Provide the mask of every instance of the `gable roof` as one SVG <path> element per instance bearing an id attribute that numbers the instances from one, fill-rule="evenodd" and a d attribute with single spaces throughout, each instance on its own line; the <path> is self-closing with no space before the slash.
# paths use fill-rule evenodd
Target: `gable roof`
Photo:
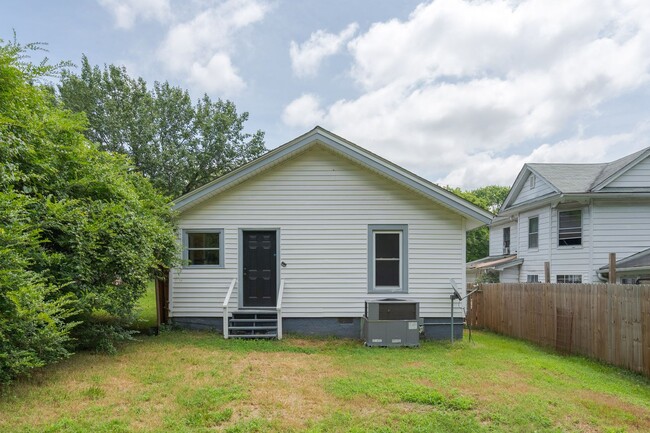
<path id="1" fill-rule="evenodd" d="M 225 190 L 230 188 L 316 145 L 321 145 L 356 162 L 366 168 L 382 175 L 396 182 L 406 188 L 415 191 L 457 213 L 468 219 L 468 229 L 477 227 L 489 223 L 493 215 L 489 212 L 482 209 L 446 190 L 402 168 L 397 165 L 374 154 L 365 149 L 318 126 L 310 131 L 225 175 L 179 198 L 174 201 L 174 209 L 182 212 Z"/>
<path id="2" fill-rule="evenodd" d="M 650 146 L 620 159 L 607 163 L 584 164 L 550 163 L 529 163 L 525 164 L 516 179 L 501 209 L 506 210 L 520 193 L 529 174 L 535 174 L 544 180 L 554 189 L 556 194 L 582 194 L 597 193 L 617 178 L 650 155 Z"/>
<path id="3" fill-rule="evenodd" d="M 618 271 L 633 271 L 637 269 L 646 269 L 650 268 L 650 247 L 625 258 L 616 261 L 616 267 Z M 609 264 L 608 264 L 598 269 L 601 271 L 609 271 Z"/>

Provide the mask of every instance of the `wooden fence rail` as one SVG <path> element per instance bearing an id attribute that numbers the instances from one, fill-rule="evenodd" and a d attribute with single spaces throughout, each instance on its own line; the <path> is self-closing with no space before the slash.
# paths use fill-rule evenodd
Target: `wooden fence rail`
<path id="1" fill-rule="evenodd" d="M 576 284 L 501 283 L 497 284 L 481 284 L 478 291 L 470 298 L 467 320 L 472 326 L 523 339 L 568 353 L 578 354 L 597 359 L 650 376 L 650 285 Z M 468 290 L 474 290 L 474 286 L 468 286 Z"/>

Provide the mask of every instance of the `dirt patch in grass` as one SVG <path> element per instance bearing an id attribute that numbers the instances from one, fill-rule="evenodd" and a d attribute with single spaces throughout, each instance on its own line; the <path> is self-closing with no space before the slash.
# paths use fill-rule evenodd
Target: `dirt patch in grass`
<path id="1" fill-rule="evenodd" d="M 590 414 L 605 418 L 605 422 L 609 422 L 613 425 L 611 426 L 625 424 L 629 431 L 650 432 L 650 412 L 645 408 L 626 402 L 615 396 L 587 390 L 578 392 L 577 399 L 580 403 Z"/>
<path id="2" fill-rule="evenodd" d="M 250 353 L 233 365 L 233 374 L 240 377 L 240 381 L 248 383 L 250 398 L 234 408 L 239 417 L 261 417 L 272 420 L 280 420 L 286 428 L 304 428 L 308 422 L 320 419 L 329 411 L 338 404 L 336 398 L 323 391 L 322 382 L 337 375 L 328 356 L 296 353 Z"/>

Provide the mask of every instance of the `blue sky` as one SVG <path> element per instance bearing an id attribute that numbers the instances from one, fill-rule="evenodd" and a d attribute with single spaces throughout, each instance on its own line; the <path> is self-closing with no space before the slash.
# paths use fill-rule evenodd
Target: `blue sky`
<path id="1" fill-rule="evenodd" d="M 132 76 L 141 76 L 149 82 L 167 80 L 190 91 L 195 100 L 203 94 L 233 100 L 240 111 L 249 111 L 248 130 L 265 130 L 267 147 L 272 148 L 320 125 L 432 181 L 468 189 L 489 184 L 510 185 L 524 162 L 599 162 L 612 160 L 650 145 L 650 3 L 646 0 L 570 0 L 486 1 L 438 0 L 431 2 L 376 0 L 341 1 L 237 0 L 110 0 L 5 1 L 0 20 L 0 39 L 11 39 L 15 29 L 19 42 L 47 42 L 51 61 L 70 60 L 77 64 L 84 53 L 92 64 L 124 64 Z"/>

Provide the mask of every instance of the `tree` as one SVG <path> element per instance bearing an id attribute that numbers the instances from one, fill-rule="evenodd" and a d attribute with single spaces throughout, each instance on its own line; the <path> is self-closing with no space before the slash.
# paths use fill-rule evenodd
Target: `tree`
<path id="1" fill-rule="evenodd" d="M 7 382 L 16 375 L 66 356 L 74 347 L 112 347 L 111 338 L 124 338 L 136 302 L 161 266 L 171 266 L 176 256 L 173 216 L 168 200 L 157 192 L 146 178 L 134 170 L 131 161 L 124 155 L 102 151 L 84 136 L 85 117 L 63 109 L 57 104 L 51 89 L 39 84 L 43 77 L 56 72 L 55 67 L 25 63 L 26 49 L 15 42 L 2 45 L 0 40 L 0 195 L 0 382 Z"/>
<path id="2" fill-rule="evenodd" d="M 463 191 L 458 188 L 445 187 L 450 191 L 478 206 L 493 213 L 497 213 L 503 203 L 509 192 L 509 187 L 491 185 L 468 191 Z M 469 262 L 485 257 L 489 255 L 489 228 L 484 226 L 470 231 L 467 234 L 466 261 Z"/>
<path id="3" fill-rule="evenodd" d="M 259 156 L 265 152 L 264 133 L 259 130 L 252 134 L 244 133 L 244 124 L 248 119 L 248 113 L 238 114 L 234 102 L 221 100 L 213 101 L 205 94 L 194 106 L 187 91 L 171 85 L 167 82 L 155 84 L 150 91 L 142 78 L 132 79 L 124 68 L 113 65 L 104 66 L 103 70 L 96 66 L 92 67 L 87 58 L 83 55 L 80 74 L 64 73 L 58 89 L 61 100 L 66 107 L 76 112 L 86 112 L 89 126 L 85 133 L 87 138 L 99 144 L 102 149 L 129 155 L 143 175 L 151 180 L 158 190 L 171 197 L 178 197 L 210 181 Z"/>

